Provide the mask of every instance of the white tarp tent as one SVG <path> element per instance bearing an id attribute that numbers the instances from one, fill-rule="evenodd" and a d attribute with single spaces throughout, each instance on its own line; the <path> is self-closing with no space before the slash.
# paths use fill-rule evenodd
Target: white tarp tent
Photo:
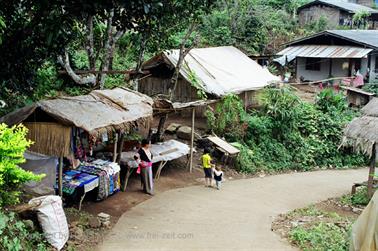
<path id="1" fill-rule="evenodd" d="M 352 235 L 350 251 L 376 251 L 378 248 L 378 190 L 374 195 L 367 207 L 364 210 L 352 227 Z"/>
<path id="2" fill-rule="evenodd" d="M 185 58 L 183 66 L 179 72 L 187 81 L 192 82 L 194 77 L 204 89 L 206 93 L 213 94 L 220 97 L 232 93 L 238 94 L 245 91 L 258 90 L 272 83 L 281 80 L 277 77 L 270 73 L 268 69 L 261 66 L 238 49 L 232 46 L 226 46 L 222 47 L 202 48 L 192 49 Z M 176 66 L 179 56 L 179 50 L 170 50 L 163 53 L 172 65 Z"/>

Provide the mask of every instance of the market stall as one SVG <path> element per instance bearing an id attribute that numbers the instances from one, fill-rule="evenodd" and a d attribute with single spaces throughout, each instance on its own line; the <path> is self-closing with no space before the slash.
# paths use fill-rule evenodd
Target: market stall
<path id="1" fill-rule="evenodd" d="M 11 125 L 23 123 L 29 130 L 27 137 L 34 142 L 29 151 L 59 158 L 58 179 L 58 190 L 60 195 L 64 193 L 69 196 L 76 195 L 82 201 L 88 192 L 97 190 L 97 200 L 105 199 L 110 195 L 119 190 L 120 186 L 120 166 L 115 162 L 122 149 L 125 135 L 136 132 L 140 127 L 148 128 L 152 117 L 152 99 L 140 93 L 124 88 L 116 88 L 112 90 L 96 90 L 87 95 L 72 97 L 63 97 L 51 100 L 44 100 L 18 110 L 0 118 L 0 123 Z M 105 160 L 95 158 L 96 152 L 103 150 L 110 152 Z"/>
<path id="2" fill-rule="evenodd" d="M 161 171 L 168 161 L 174 160 L 187 155 L 190 153 L 190 147 L 185 144 L 175 140 L 170 140 L 164 142 L 151 145 L 150 150 L 154 157 L 152 160 L 153 163 L 159 163 L 159 165 L 155 175 L 155 180 L 159 179 Z M 128 182 L 129 178 L 133 171 L 137 169 L 138 165 L 134 158 L 138 153 L 135 151 L 129 151 L 127 152 L 122 152 L 121 157 L 121 163 L 127 167 L 127 171 L 124 180 L 125 180 L 123 188 L 125 192 Z"/>

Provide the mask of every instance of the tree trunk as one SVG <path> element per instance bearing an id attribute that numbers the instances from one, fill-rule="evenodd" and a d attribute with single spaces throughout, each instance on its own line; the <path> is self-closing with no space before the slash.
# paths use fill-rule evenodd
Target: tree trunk
<path id="1" fill-rule="evenodd" d="M 89 15 L 87 21 L 87 27 L 86 44 L 86 48 L 89 64 L 89 69 L 91 70 L 95 70 L 96 66 L 96 55 L 94 49 L 94 40 L 93 25 L 93 21 L 94 17 L 91 15 Z"/>
<path id="2" fill-rule="evenodd" d="M 370 162 L 369 174 L 368 181 L 368 197 L 371 199 L 374 193 L 374 177 L 375 173 L 376 157 L 376 145 L 374 144 L 373 146 L 371 159 Z"/>
<path id="3" fill-rule="evenodd" d="M 137 64 L 135 70 L 137 74 L 135 78 L 132 82 L 133 82 L 133 89 L 136 91 L 138 91 L 138 86 L 140 75 L 142 72 L 142 65 L 144 61 L 144 56 L 146 48 L 147 39 L 145 35 L 142 35 L 142 39 L 141 42 L 140 47 Z"/>
<path id="4" fill-rule="evenodd" d="M 166 114 L 161 117 L 160 117 L 157 133 L 157 141 L 160 142 L 164 131 L 164 126 L 166 121 L 168 117 L 168 114 Z"/>
<path id="5" fill-rule="evenodd" d="M 106 31 L 107 37 L 104 46 L 104 53 L 102 62 L 101 71 L 105 71 L 109 70 L 110 59 L 112 56 L 112 50 L 113 30 L 113 25 L 114 9 L 110 9 L 109 15 L 107 23 L 107 27 Z M 101 72 L 100 76 L 99 85 L 100 85 L 100 89 L 103 89 L 105 84 L 106 74 Z"/>

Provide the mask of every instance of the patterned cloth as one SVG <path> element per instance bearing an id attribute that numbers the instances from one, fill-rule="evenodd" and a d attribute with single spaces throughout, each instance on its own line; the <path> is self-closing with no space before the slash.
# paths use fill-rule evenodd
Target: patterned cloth
<path id="1" fill-rule="evenodd" d="M 76 171 L 69 171 L 64 173 L 63 178 L 63 192 L 69 195 L 72 195 L 77 188 L 80 187 L 84 187 L 84 192 L 88 192 L 88 191 L 92 190 L 98 186 L 98 182 L 99 180 L 97 176 L 88 174 L 89 173 L 84 173 Z"/>
<path id="2" fill-rule="evenodd" d="M 120 185 L 119 172 L 120 170 L 119 165 L 113 162 L 101 160 L 97 160 L 90 162 L 84 162 L 78 169 L 79 171 L 90 174 L 98 176 L 99 180 L 99 189 L 97 197 L 97 200 L 101 200 L 105 199 L 110 195 L 120 190 Z"/>

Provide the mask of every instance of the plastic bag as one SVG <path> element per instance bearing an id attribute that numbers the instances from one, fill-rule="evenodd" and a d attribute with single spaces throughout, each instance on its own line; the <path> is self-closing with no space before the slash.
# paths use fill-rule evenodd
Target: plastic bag
<path id="1" fill-rule="evenodd" d="M 62 205 L 62 201 L 60 197 L 51 195 L 50 196 L 46 196 L 35 198 L 29 201 L 29 204 L 36 205 L 37 214 L 40 225 L 41 224 L 45 237 L 50 244 L 57 249 L 61 250 L 67 241 L 69 237 L 69 231 L 67 221 Z"/>

